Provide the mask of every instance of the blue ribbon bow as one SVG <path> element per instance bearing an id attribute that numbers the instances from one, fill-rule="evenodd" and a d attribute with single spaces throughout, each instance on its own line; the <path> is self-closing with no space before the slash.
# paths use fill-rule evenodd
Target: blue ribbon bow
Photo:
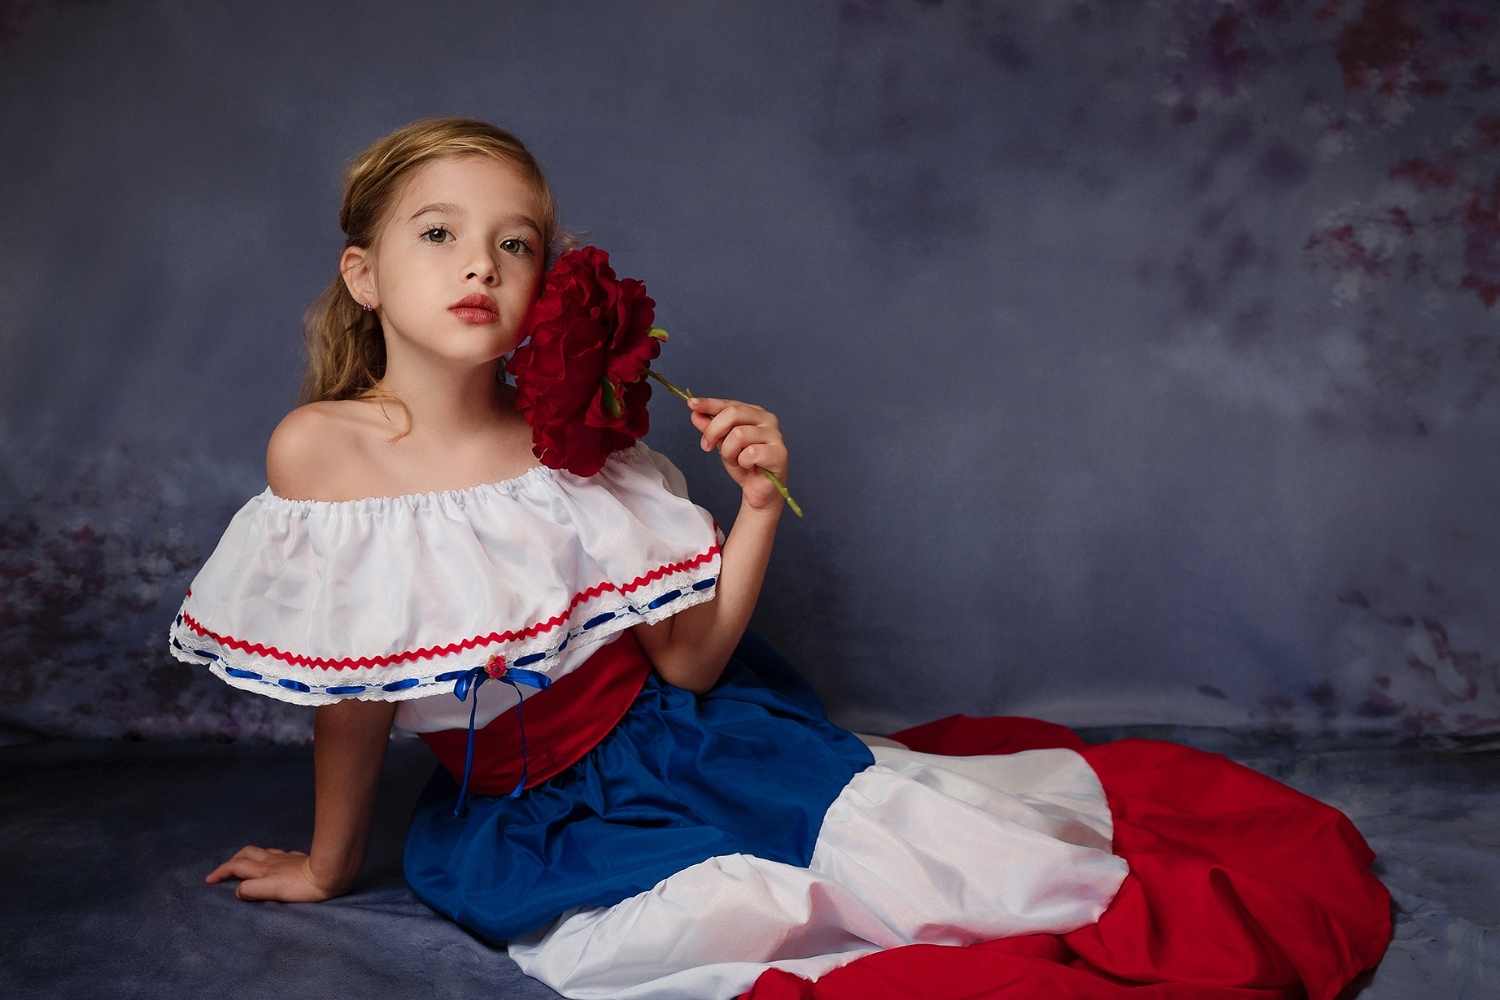
<path id="1" fill-rule="evenodd" d="M 517 712 L 522 755 L 521 777 L 508 797 L 518 797 L 524 789 L 527 776 L 527 761 L 523 709 L 524 701 L 516 681 L 540 689 L 550 686 L 551 680 L 547 675 L 527 669 L 511 667 L 506 669 L 500 680 L 510 684 L 516 691 L 518 698 L 516 708 Z M 475 713 L 477 709 L 477 692 L 472 702 L 468 730 L 465 765 L 460 793 L 453 814 L 456 818 L 463 815 L 468 785 L 472 767 Z M 485 666 L 477 666 L 464 671 L 456 678 L 453 694 L 461 701 L 465 700 L 470 691 L 475 691 L 490 678 Z"/>

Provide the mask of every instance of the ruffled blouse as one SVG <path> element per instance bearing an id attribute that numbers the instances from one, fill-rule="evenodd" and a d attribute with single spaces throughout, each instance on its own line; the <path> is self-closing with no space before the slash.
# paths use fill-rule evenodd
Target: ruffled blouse
<path id="1" fill-rule="evenodd" d="M 639 441 L 610 455 L 599 472 L 589 478 L 539 465 L 511 479 L 457 489 L 340 501 L 284 499 L 266 489 L 241 506 L 191 584 L 168 633 L 171 653 L 238 688 L 306 706 L 349 699 L 400 701 L 393 725 L 417 733 L 482 725 L 585 662 L 602 641 L 641 622 L 655 623 L 714 597 L 725 535 L 711 513 L 689 500 L 684 476 L 671 461 Z M 475 684 L 477 668 L 493 667 L 498 653 L 511 684 Z"/>

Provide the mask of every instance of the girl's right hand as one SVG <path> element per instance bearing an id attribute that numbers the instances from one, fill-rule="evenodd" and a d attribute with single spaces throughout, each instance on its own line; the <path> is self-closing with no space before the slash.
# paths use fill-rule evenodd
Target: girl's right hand
<path id="1" fill-rule="evenodd" d="M 206 876 L 205 883 L 212 884 L 230 877 L 241 879 L 235 893 L 237 898 L 244 900 L 274 900 L 288 902 L 319 902 L 344 894 L 350 887 L 320 884 L 311 870 L 307 853 L 246 845 Z"/>

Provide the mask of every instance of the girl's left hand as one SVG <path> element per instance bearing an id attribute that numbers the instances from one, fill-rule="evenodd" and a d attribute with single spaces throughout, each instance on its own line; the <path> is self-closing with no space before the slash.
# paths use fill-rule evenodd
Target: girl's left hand
<path id="1" fill-rule="evenodd" d="M 235 892 L 236 897 L 243 900 L 295 902 L 320 902 L 347 893 L 350 888 L 349 884 L 324 884 L 316 879 L 309 864 L 310 856 L 305 852 L 246 845 L 205 877 L 205 883 L 212 884 L 231 877 L 240 880 Z"/>
<path id="2" fill-rule="evenodd" d="M 776 474 L 785 485 L 788 478 L 789 455 L 780 431 L 778 417 L 762 407 L 738 401 L 701 397 L 691 404 L 691 421 L 702 435 L 701 447 L 706 451 L 717 447 L 729 476 L 742 488 L 743 504 L 758 510 L 779 510 L 785 501 L 773 482 L 760 470 L 765 468 Z"/>

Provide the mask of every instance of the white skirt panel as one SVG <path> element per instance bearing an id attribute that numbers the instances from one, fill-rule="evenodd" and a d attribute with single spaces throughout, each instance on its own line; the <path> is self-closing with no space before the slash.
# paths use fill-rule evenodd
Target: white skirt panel
<path id="1" fill-rule="evenodd" d="M 508 952 L 523 971 L 573 1000 L 703 1000 L 738 997 L 771 967 L 812 979 L 866 954 L 914 943 L 956 945 L 1035 932 L 1064 933 L 1098 921 L 1129 872 L 1125 860 L 1111 852 L 1113 825 L 1103 788 L 1082 755 L 1060 747 L 998 755 L 946 756 L 914 752 L 882 738 L 863 736 L 876 762 L 853 777 L 826 811 L 809 867 L 804 868 L 742 854 L 720 855 L 675 873 L 648 890 L 609 907 L 572 909 L 543 930 L 509 941 Z"/>

